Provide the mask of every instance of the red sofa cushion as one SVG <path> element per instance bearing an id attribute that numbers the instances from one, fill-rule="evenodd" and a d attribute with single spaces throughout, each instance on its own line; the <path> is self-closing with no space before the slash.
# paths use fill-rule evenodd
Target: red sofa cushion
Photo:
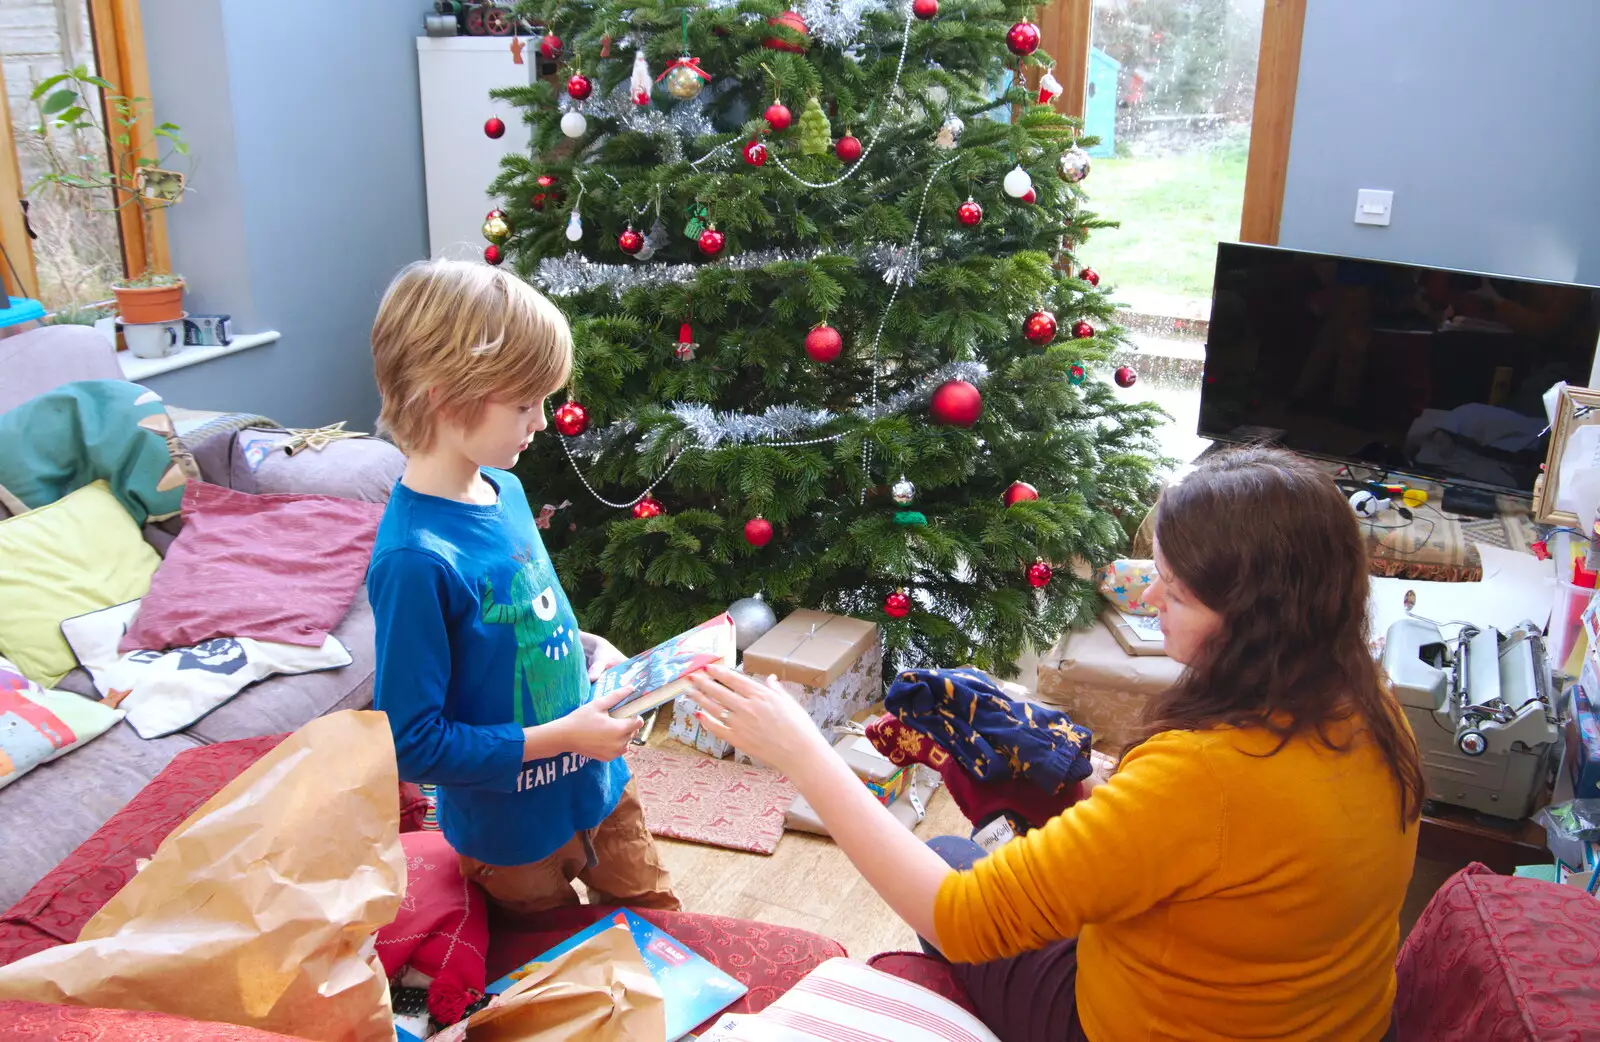
<path id="1" fill-rule="evenodd" d="M 11 1001 L 0 1001 L 0 1042 L 164 1042 L 297 1042 L 288 1036 L 256 1029 L 212 1022 L 202 1022 L 156 1012 L 90 1008 Z"/>
<path id="2" fill-rule="evenodd" d="M 1588 1038 L 1600 1022 L 1600 983 L 1595 967 L 1600 965 L 1600 902 L 1576 887 L 1497 875 L 1481 864 L 1472 864 L 1451 878 L 1434 896 L 1403 945 L 1397 964 L 1398 988 L 1396 1012 L 1401 1038 L 1448 1042 L 1510 1042 L 1514 1040 Z"/>
<path id="3" fill-rule="evenodd" d="M 921 953 L 903 952 L 884 952 L 870 958 L 867 964 L 881 971 L 929 990 L 955 1003 L 976 1016 L 977 1011 L 971 1002 L 966 989 L 957 978 L 949 963 Z"/>

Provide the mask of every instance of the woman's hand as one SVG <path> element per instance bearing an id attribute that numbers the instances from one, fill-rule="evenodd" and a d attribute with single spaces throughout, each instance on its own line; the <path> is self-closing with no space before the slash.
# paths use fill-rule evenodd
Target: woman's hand
<path id="1" fill-rule="evenodd" d="M 833 755 L 824 736 L 798 702 L 771 677 L 761 680 L 716 664 L 690 676 L 694 699 L 704 710 L 697 716 L 715 737 L 731 743 L 742 752 L 792 777 L 819 757 Z"/>
<path id="2" fill-rule="evenodd" d="M 588 665 L 588 679 L 592 682 L 596 680 L 608 669 L 627 660 L 627 656 L 604 638 L 591 633 L 580 633 L 580 637 Z"/>

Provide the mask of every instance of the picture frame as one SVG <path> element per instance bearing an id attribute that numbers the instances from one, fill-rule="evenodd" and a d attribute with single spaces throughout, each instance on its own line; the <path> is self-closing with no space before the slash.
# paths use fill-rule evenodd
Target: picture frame
<path id="1" fill-rule="evenodd" d="M 1544 470 L 1535 483 L 1532 515 L 1537 523 L 1582 528 L 1582 521 L 1573 511 L 1559 508 L 1561 494 L 1560 473 L 1568 445 L 1575 431 L 1581 427 L 1600 424 L 1600 389 L 1563 386 L 1559 391 Z"/>

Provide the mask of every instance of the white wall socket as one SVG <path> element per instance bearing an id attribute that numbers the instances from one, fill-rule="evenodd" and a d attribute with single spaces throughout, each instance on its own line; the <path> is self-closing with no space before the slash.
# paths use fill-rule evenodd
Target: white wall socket
<path id="1" fill-rule="evenodd" d="M 1358 193 L 1357 202 L 1354 218 L 1355 223 L 1360 224 L 1387 226 L 1391 223 L 1393 192 L 1388 190 L 1360 189 Z"/>

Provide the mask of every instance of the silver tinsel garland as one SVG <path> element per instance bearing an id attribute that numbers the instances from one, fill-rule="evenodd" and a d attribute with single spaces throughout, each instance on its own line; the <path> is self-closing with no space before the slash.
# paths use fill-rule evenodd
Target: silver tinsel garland
<path id="1" fill-rule="evenodd" d="M 803 0 L 794 7 L 805 22 L 812 38 L 840 48 L 848 47 L 859 37 L 866 15 L 903 6 L 904 0 L 893 2 L 889 0 Z"/>
<path id="2" fill-rule="evenodd" d="M 807 261 L 823 255 L 844 255 L 842 250 L 801 251 L 766 249 L 737 254 L 717 261 L 700 264 L 681 263 L 615 264 L 594 262 L 577 253 L 540 259 L 532 279 L 551 296 L 564 297 L 599 289 L 608 289 L 616 297 L 635 287 L 655 287 L 686 284 L 695 280 L 700 272 L 712 268 L 745 271 L 763 268 L 770 264 L 788 261 Z M 859 261 L 878 273 L 890 284 L 912 285 L 921 269 L 922 252 L 914 247 L 875 244 L 854 253 Z"/>

